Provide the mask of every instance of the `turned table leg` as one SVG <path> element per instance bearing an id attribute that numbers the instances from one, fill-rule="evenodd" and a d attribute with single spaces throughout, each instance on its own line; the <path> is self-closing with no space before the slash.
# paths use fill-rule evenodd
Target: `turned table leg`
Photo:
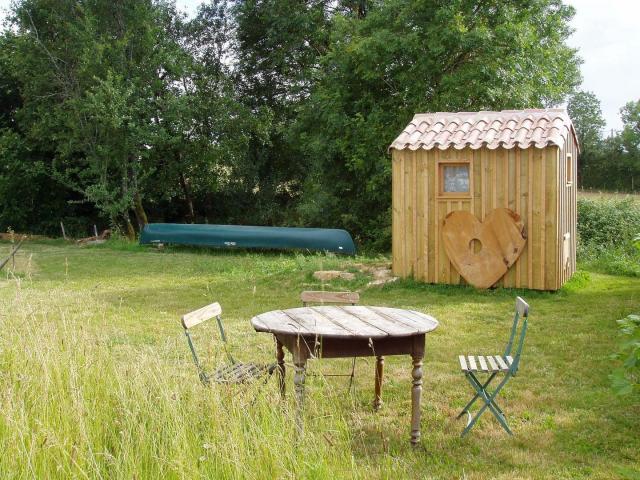
<path id="1" fill-rule="evenodd" d="M 377 411 L 381 408 L 382 404 L 382 400 L 381 398 L 383 377 L 384 359 L 383 355 L 376 357 L 375 382 L 375 395 L 373 405 L 374 410 Z"/>
<path id="2" fill-rule="evenodd" d="M 279 385 L 281 394 L 284 398 L 285 392 L 285 369 L 284 354 L 283 345 L 281 341 L 276 338 L 276 356 L 278 368 L 279 380 Z"/>
<path id="3" fill-rule="evenodd" d="M 411 436 L 410 440 L 412 445 L 415 446 L 420 442 L 421 432 L 420 434 L 421 404 L 422 382 L 423 370 L 422 372 L 423 360 L 423 354 L 413 354 L 412 359 L 413 366 L 412 373 L 412 405 L 411 428 Z"/>

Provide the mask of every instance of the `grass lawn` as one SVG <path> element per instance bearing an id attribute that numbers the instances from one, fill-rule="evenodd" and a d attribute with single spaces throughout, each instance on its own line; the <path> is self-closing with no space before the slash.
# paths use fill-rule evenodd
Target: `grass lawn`
<path id="1" fill-rule="evenodd" d="M 613 396 L 607 378 L 615 365 L 609 358 L 618 341 L 616 320 L 640 309 L 639 279 L 581 272 L 559 293 L 505 290 L 476 291 L 472 288 L 433 286 L 403 280 L 383 287 L 365 288 L 369 278 L 360 273 L 353 282 L 337 281 L 323 287 L 310 276 L 315 269 L 351 268 L 356 262 L 382 262 L 384 258 L 345 259 L 311 255 L 209 252 L 190 250 L 153 251 L 116 244 L 83 249 L 59 242 L 26 242 L 17 259 L 14 272 L 5 268 L 0 279 L 0 385 L 0 478 L 150 478 L 394 478 L 541 478 L 640 478 L 640 406 L 637 399 Z M 306 432 L 297 445 L 294 440 L 293 397 L 280 401 L 275 380 L 263 386 L 204 388 L 199 384 L 179 322 L 182 313 L 219 300 L 236 358 L 273 361 L 274 345 L 271 336 L 253 332 L 248 319 L 262 311 L 299 305 L 300 290 L 313 289 L 361 289 L 361 303 L 409 308 L 433 314 L 441 326 L 427 337 L 422 413 L 422 445 L 416 449 L 409 447 L 410 358 L 388 357 L 385 364 L 384 407 L 378 414 L 372 412 L 374 359 L 358 359 L 355 395 L 348 394 L 345 378 L 307 376 Z M 508 437 L 488 412 L 467 438 L 458 437 L 465 421 L 454 418 L 472 393 L 458 367 L 457 353 L 500 353 L 506 341 L 517 294 L 524 296 L 532 307 L 526 345 L 519 374 L 506 386 L 500 400 L 516 436 Z M 225 359 L 214 325 L 205 325 L 195 339 L 212 366 Z M 351 360 L 310 361 L 310 371 L 347 372 Z M 9 243 L 0 243 L 0 258 L 9 250 Z M 292 392 L 291 367 L 286 381 Z"/>

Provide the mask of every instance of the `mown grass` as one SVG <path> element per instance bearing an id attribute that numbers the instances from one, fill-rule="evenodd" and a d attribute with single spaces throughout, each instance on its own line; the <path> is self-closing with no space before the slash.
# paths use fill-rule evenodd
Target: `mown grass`
<path id="1" fill-rule="evenodd" d="M 640 309 L 640 290 L 637 279 L 581 271 L 561 292 L 553 293 L 499 289 L 486 291 L 402 281 L 382 287 L 366 288 L 368 277 L 360 273 L 355 281 L 320 285 L 310 276 L 317 268 L 354 270 L 354 263 L 380 263 L 384 258 L 343 259 L 328 256 L 173 249 L 162 252 L 119 244 L 85 249 L 61 242 L 29 242 L 20 252 L 14 269 L 4 270 L 0 282 L 0 383 L 0 478 L 444 478 L 639 478 L 640 410 L 637 399 L 615 397 L 610 389 L 608 376 L 616 365 L 609 358 L 618 343 L 615 320 Z M 308 377 L 304 435 L 295 442 L 292 394 L 280 402 L 275 380 L 263 385 L 203 388 L 198 382 L 179 323 L 180 314 L 215 300 L 220 301 L 235 357 L 272 362 L 274 346 L 270 335 L 253 333 L 248 319 L 265 310 L 299 305 L 298 292 L 307 288 L 360 288 L 363 304 L 398 306 L 428 312 L 440 320 L 440 328 L 428 336 L 423 398 L 422 445 L 414 450 L 408 444 L 410 401 L 410 359 L 390 356 L 385 363 L 384 408 L 375 415 L 371 410 L 374 360 L 358 359 L 355 395 L 348 394 L 345 379 L 317 376 Z M 523 295 L 533 307 L 521 372 L 505 389 L 501 401 L 516 435 L 508 437 L 487 413 L 466 439 L 458 438 L 464 422 L 454 417 L 472 393 L 458 369 L 456 353 L 492 353 L 504 348 L 515 295 Z M 204 326 L 195 339 L 211 367 L 223 361 L 222 345 L 212 326 Z M 311 371 L 348 371 L 349 360 L 311 361 Z M 10 246 L 0 243 L 0 257 Z"/>

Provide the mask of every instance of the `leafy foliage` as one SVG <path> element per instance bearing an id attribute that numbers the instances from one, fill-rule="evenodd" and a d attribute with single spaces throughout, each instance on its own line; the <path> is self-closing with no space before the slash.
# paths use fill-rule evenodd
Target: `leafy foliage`
<path id="1" fill-rule="evenodd" d="M 602 132 L 606 124 L 603 117 L 600 102 L 593 92 L 583 91 L 578 91 L 569 98 L 567 108 L 580 142 L 582 151 L 581 159 L 584 159 L 585 152 L 598 148 L 602 138 Z"/>
<path id="2" fill-rule="evenodd" d="M 635 276 L 640 276 L 640 249 L 635 247 L 637 240 L 637 233 L 640 226 L 640 205 L 632 199 L 617 200 L 613 199 L 601 200 L 578 199 L 578 256 L 592 267 L 608 273 Z"/>
<path id="3" fill-rule="evenodd" d="M 580 160 L 581 183 L 583 187 L 632 192 L 637 191 L 639 187 L 640 177 L 640 100 L 629 102 L 621 109 L 620 113 L 623 124 L 623 130 L 614 134 L 603 140 L 594 134 L 599 122 L 596 114 L 600 104 L 592 97 L 587 99 L 579 97 L 581 103 L 575 106 L 574 111 L 580 107 L 577 124 L 586 126 L 580 139 L 583 144 Z"/>
<path id="4" fill-rule="evenodd" d="M 603 145 L 602 134 L 605 124 L 599 100 L 592 92 L 578 91 L 570 97 L 567 107 L 568 112 L 571 118 L 579 140 L 580 148 L 578 179 L 580 185 L 592 185 L 596 183 L 600 168 L 600 162 L 603 152 Z"/>
<path id="5" fill-rule="evenodd" d="M 630 245 L 640 226 L 640 205 L 632 199 L 606 199 L 600 200 L 578 199 L 578 232 L 580 243 L 585 244 L 599 245 L 605 248 L 612 246 L 625 246 Z"/>
<path id="6" fill-rule="evenodd" d="M 496 109 L 555 105 L 564 100 L 579 80 L 577 53 L 565 44 L 573 9 L 556 0 L 530 0 L 526 2 L 406 0 L 377 1 L 271 0 L 214 0 L 202 5 L 193 19 L 184 18 L 170 0 L 20 0 L 14 4 L 10 18 L 11 28 L 2 34 L 0 89 L 2 147 L 7 153 L 0 168 L 0 194 L 19 197 L 21 184 L 36 183 L 55 199 L 29 197 L 56 212 L 80 213 L 80 205 L 124 228 L 129 235 L 148 220 L 345 227 L 370 248 L 387 248 L 390 240 L 390 163 L 386 148 L 410 117 L 417 111 Z M 0 212 L 0 229 L 13 224 L 31 230 L 43 229 L 45 220 L 22 214 L 18 202 Z M 13 181 L 6 171 L 22 172 Z"/>
<path id="7" fill-rule="evenodd" d="M 623 361 L 622 366 L 614 370 L 610 377 L 613 387 L 617 394 L 622 395 L 626 395 L 634 393 L 640 393 L 640 315 L 628 315 L 627 317 L 618 321 L 620 334 L 623 338 L 617 353 L 613 355 L 613 359 L 618 359 Z"/>

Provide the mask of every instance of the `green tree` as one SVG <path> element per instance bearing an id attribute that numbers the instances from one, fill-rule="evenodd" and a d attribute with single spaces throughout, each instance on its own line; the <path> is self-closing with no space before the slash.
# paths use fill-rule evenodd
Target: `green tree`
<path id="1" fill-rule="evenodd" d="M 307 174 L 308 166 L 298 138 L 292 135 L 291 128 L 301 109 L 307 100 L 319 74 L 320 59 L 328 50 L 330 18 L 334 4 L 325 0 L 247 0 L 238 2 L 234 10 L 237 63 L 234 67 L 237 84 L 244 103 L 250 110 L 267 109 L 271 119 L 267 132 L 268 138 L 260 137 L 251 138 L 246 163 L 252 166 L 254 174 L 250 181 L 251 193 L 246 199 L 254 205 L 255 213 L 250 220 L 263 224 L 279 224 L 290 218 L 287 214 L 299 196 L 302 183 Z"/>
<path id="2" fill-rule="evenodd" d="M 158 128 L 150 154 L 155 168 L 149 186 L 161 218 L 195 221 L 220 222 L 245 222 L 256 210 L 251 201 L 256 180 L 255 166 L 249 161 L 248 151 L 251 140 L 259 144 L 268 141 L 266 129 L 270 122 L 269 110 L 262 108 L 252 109 L 242 102 L 234 81 L 229 59 L 233 57 L 233 28 L 227 1 L 215 0 L 200 7 L 196 16 L 191 20 L 174 19 L 168 33 L 182 50 L 173 56 L 180 59 L 178 68 L 173 68 L 164 80 L 166 86 L 157 93 L 158 107 L 155 124 Z M 176 209 L 176 203 L 187 207 Z"/>
<path id="3" fill-rule="evenodd" d="M 13 75 L 16 58 L 13 33 L 9 31 L 0 36 L 0 231 L 5 231 L 10 227 L 20 232 L 32 232 L 50 234 L 60 234 L 59 222 L 63 221 L 68 233 L 75 235 L 87 235 L 90 225 L 104 221 L 90 205 L 80 202 L 81 197 L 59 183 L 52 180 L 50 175 L 53 155 L 52 145 L 41 142 L 31 142 L 26 137 L 20 117 L 24 115 L 20 81 Z"/>
<path id="4" fill-rule="evenodd" d="M 154 82 L 158 81 L 160 63 L 157 58 L 164 53 L 160 15 L 163 5 L 148 1 L 138 2 L 22 0 L 14 8 L 12 22 L 16 33 L 13 38 L 14 56 L 14 75 L 19 79 L 24 103 L 20 111 L 21 123 L 30 145 L 46 144 L 54 147 L 52 175 L 60 182 L 76 191 L 106 214 L 114 224 L 123 220 L 130 235 L 134 233 L 128 211 L 134 206 L 140 223 L 144 223 L 145 215 L 142 207 L 143 157 L 147 149 L 144 140 L 151 118 L 151 99 Z"/>
<path id="5" fill-rule="evenodd" d="M 599 100 L 594 93 L 587 91 L 579 91 L 570 96 L 567 106 L 568 112 L 573 122 L 582 150 L 594 150 L 598 148 L 602 140 L 602 132 L 606 124 L 602 115 L 601 105 Z"/>
<path id="6" fill-rule="evenodd" d="M 602 160 L 604 156 L 604 146 L 602 136 L 602 132 L 605 126 L 605 122 L 602 114 L 600 102 L 593 92 L 579 91 L 570 96 L 567 106 L 568 112 L 573 122 L 581 149 L 579 162 L 578 181 L 580 186 L 591 186 L 598 183 L 603 171 Z"/>
<path id="7" fill-rule="evenodd" d="M 637 190 L 640 177 L 640 100 L 628 102 L 620 111 L 621 117 L 623 124 L 623 129 L 619 135 L 622 153 L 622 177 L 629 179 L 628 187 L 632 192 Z"/>
<path id="8" fill-rule="evenodd" d="M 312 163 L 298 211 L 306 223 L 346 227 L 363 240 L 387 248 L 390 236 L 390 162 L 386 148 L 416 112 L 497 109 L 551 106 L 561 102 L 580 81 L 576 51 L 566 45 L 573 9 L 555 0 L 533 0 L 525 2 L 488 2 L 417 0 L 395 0 L 386 2 L 369 2 L 365 15 L 335 15 L 332 21 L 330 46 L 322 57 L 317 81 L 296 122 L 297 140 Z"/>

